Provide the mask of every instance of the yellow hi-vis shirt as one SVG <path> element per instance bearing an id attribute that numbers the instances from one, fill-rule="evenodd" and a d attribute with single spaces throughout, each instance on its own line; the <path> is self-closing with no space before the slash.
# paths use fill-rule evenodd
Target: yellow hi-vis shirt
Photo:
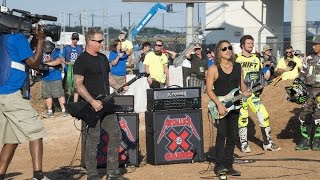
<path id="1" fill-rule="evenodd" d="M 301 61 L 298 57 L 294 56 L 293 57 L 292 61 L 296 62 L 296 65 L 294 69 L 290 71 L 286 72 L 284 72 L 281 76 L 282 80 L 292 80 L 298 77 L 300 72 L 299 73 L 299 68 L 303 68 L 301 67 L 303 66 Z M 276 68 L 278 68 L 285 69 L 287 66 L 287 62 L 284 58 L 284 57 L 280 59 L 278 64 Z"/>
<path id="2" fill-rule="evenodd" d="M 167 57 L 163 52 L 161 56 L 157 56 L 154 52 L 150 52 L 145 56 L 144 63 L 142 64 L 150 66 L 149 67 L 149 70 L 151 78 L 152 78 L 159 82 L 164 83 L 165 83 L 166 77 L 165 72 L 165 68 L 168 64 L 168 59 Z"/>

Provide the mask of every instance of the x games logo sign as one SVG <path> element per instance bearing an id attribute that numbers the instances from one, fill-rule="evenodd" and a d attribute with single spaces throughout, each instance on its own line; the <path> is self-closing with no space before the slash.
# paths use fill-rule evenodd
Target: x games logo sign
<path id="1" fill-rule="evenodd" d="M 167 153 L 165 153 L 164 157 L 166 161 L 178 160 L 187 159 L 192 159 L 193 157 L 193 152 L 191 152 L 193 145 L 190 141 L 189 139 L 194 135 L 200 142 L 202 140 L 201 139 L 190 117 L 191 116 L 185 115 L 185 117 L 179 118 L 170 118 L 170 116 L 167 116 L 165 120 L 161 131 L 158 138 L 157 143 L 158 144 L 161 142 L 164 137 L 168 140 L 168 143 L 165 148 L 166 148 Z"/>

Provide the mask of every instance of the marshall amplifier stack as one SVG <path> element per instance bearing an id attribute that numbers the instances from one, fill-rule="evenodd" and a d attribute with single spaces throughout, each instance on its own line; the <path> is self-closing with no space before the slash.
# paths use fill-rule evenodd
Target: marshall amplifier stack
<path id="1" fill-rule="evenodd" d="M 201 98 L 201 87 L 190 87 L 186 88 L 163 88 L 147 89 L 147 110 L 145 114 L 146 134 L 147 162 L 154 165 L 161 164 L 166 164 L 190 162 L 199 162 L 203 161 L 203 142 L 202 121 Z"/>

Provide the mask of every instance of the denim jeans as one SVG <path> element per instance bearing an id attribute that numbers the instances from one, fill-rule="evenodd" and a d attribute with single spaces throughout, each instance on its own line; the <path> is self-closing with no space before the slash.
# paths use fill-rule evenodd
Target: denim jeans
<path id="1" fill-rule="evenodd" d="M 97 145 L 99 144 L 100 140 L 100 128 L 102 128 L 108 133 L 109 137 L 108 149 L 107 154 L 107 174 L 113 174 L 117 170 L 119 165 L 118 160 L 118 152 L 121 141 L 121 132 L 120 128 L 116 114 L 112 114 L 105 116 L 101 123 L 99 123 L 94 127 L 89 127 L 87 130 L 86 135 L 86 145 L 85 160 L 87 172 L 88 175 L 96 175 L 98 174 L 97 167 Z"/>

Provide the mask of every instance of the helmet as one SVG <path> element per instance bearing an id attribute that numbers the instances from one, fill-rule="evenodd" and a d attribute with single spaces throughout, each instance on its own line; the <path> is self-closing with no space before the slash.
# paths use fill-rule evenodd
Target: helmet
<path id="1" fill-rule="evenodd" d="M 55 44 L 48 40 L 46 40 L 44 44 L 44 52 L 48 54 L 49 54 L 54 50 L 55 46 Z"/>
<path id="2" fill-rule="evenodd" d="M 289 100 L 291 102 L 296 102 L 294 103 L 302 104 L 306 102 L 308 94 L 307 89 L 307 88 L 301 79 L 297 78 L 296 78 L 291 86 L 287 87 L 285 87 L 287 94 L 287 100 Z"/>

